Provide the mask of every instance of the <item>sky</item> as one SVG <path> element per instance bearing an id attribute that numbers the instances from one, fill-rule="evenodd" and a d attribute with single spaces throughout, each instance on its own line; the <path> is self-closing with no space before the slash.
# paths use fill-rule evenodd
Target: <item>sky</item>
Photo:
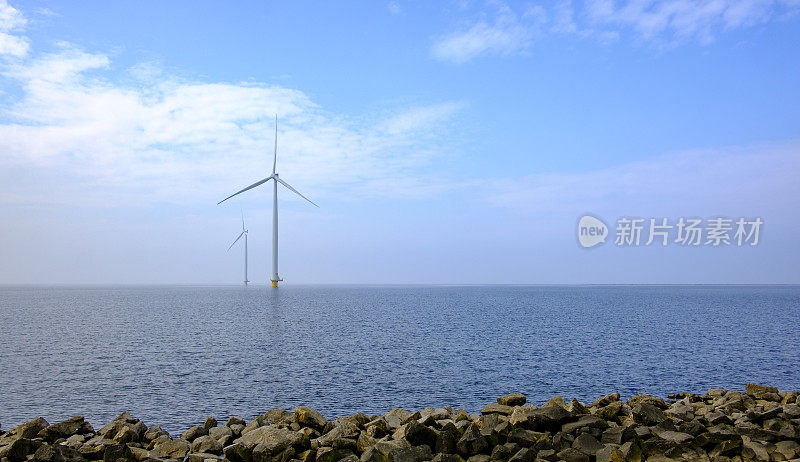
<path id="1" fill-rule="evenodd" d="M 800 283 L 797 260 L 800 255 L 800 0 L 565 0 L 538 2 L 466 1 L 314 2 L 0 1 L 0 284 L 234 284 L 242 282 L 244 248 L 230 245 L 240 232 L 243 213 L 249 232 L 249 279 L 261 285 L 269 279 L 272 207 L 271 183 L 217 205 L 217 201 L 271 174 L 275 114 L 278 118 L 278 169 L 280 177 L 319 205 L 318 209 L 280 188 L 280 274 L 287 284 L 593 284 Z M 588 214 L 605 224 L 607 239 L 587 249 L 580 244 L 578 222 Z M 695 246 L 678 243 L 680 219 L 699 219 L 704 238 Z M 716 245 L 706 239 L 716 218 L 730 219 L 729 242 Z M 644 220 L 641 242 L 617 241 L 628 219 Z M 667 241 L 647 244 L 651 220 L 671 226 Z M 734 238 L 739 218 L 759 230 L 740 246 Z"/>

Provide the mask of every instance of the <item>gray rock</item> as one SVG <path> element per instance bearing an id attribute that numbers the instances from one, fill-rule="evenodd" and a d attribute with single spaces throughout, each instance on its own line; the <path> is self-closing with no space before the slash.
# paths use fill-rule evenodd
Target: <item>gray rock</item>
<path id="1" fill-rule="evenodd" d="M 218 424 L 217 420 L 212 417 L 207 417 L 204 422 L 203 428 L 207 431 L 212 428 L 218 426 Z"/>
<path id="2" fill-rule="evenodd" d="M 594 415 L 585 415 L 580 417 L 577 421 L 563 424 L 560 430 L 566 433 L 574 433 L 578 430 L 586 427 L 595 428 L 607 428 L 608 425 L 605 421 Z"/>
<path id="3" fill-rule="evenodd" d="M 94 433 L 94 430 L 90 424 L 84 420 L 84 416 L 76 416 L 69 419 L 48 426 L 42 429 L 38 435 L 48 441 L 54 441 L 60 438 L 65 438 L 77 434 L 81 434 Z"/>
<path id="4" fill-rule="evenodd" d="M 198 426 L 193 426 L 184 432 L 180 437 L 182 439 L 187 441 L 191 443 L 193 441 L 198 437 L 207 435 L 208 431 L 204 427 Z"/>
<path id="5" fill-rule="evenodd" d="M 567 462 L 590 462 L 589 456 L 582 452 L 576 449 L 572 448 L 567 448 L 557 453 L 558 460 L 561 460 Z"/>
<path id="6" fill-rule="evenodd" d="M 661 409 L 654 405 L 646 403 L 639 403 L 641 404 L 636 404 L 633 410 L 633 416 L 636 421 L 645 425 L 656 425 L 664 421 L 668 418 Z"/>
<path id="7" fill-rule="evenodd" d="M 481 433 L 477 426 L 474 423 L 469 425 L 462 436 L 457 443 L 456 446 L 459 453 L 465 456 L 469 456 L 487 451 L 489 447 L 488 443 Z"/>
<path id="8" fill-rule="evenodd" d="M 594 456 L 597 451 L 603 448 L 603 444 L 602 444 L 594 437 L 587 433 L 582 433 L 576 437 L 572 444 L 572 448 L 576 449 L 590 456 Z"/>
<path id="9" fill-rule="evenodd" d="M 669 407 L 662 398 L 659 398 L 649 394 L 643 393 L 632 396 L 627 402 L 627 405 L 632 408 L 636 408 L 640 404 L 646 404 L 654 406 L 661 410 L 665 410 Z"/>
<path id="10" fill-rule="evenodd" d="M 301 442 L 302 438 L 300 433 L 286 429 L 269 426 L 263 426 L 245 434 L 234 442 L 251 449 L 260 444 L 264 446 L 271 454 L 275 454 L 284 450 Z"/>
<path id="11" fill-rule="evenodd" d="M 213 427 L 209 429 L 209 436 L 213 438 L 224 445 L 226 444 L 222 441 L 233 437 L 233 431 L 226 425 L 222 425 L 224 426 Z"/>
<path id="12" fill-rule="evenodd" d="M 433 459 L 432 458 L 431 448 L 426 445 L 416 446 L 404 448 L 391 452 L 388 457 L 388 462 L 419 462 Z"/>
<path id="13" fill-rule="evenodd" d="M 185 439 L 177 439 L 166 441 L 158 445 L 151 451 L 151 455 L 156 458 L 169 459 L 183 459 L 190 449 L 189 444 Z M 108 451 L 107 447 L 106 451 Z"/>
<path id="14" fill-rule="evenodd" d="M 197 438 L 190 444 L 190 448 L 191 452 L 196 453 L 205 453 L 220 454 L 223 449 L 223 445 L 216 439 L 209 435 L 205 435 Z"/>
<path id="15" fill-rule="evenodd" d="M 658 434 L 658 437 L 664 440 L 668 441 L 682 445 L 691 443 L 694 438 L 692 435 L 685 433 L 673 431 L 663 431 Z"/>
<path id="16" fill-rule="evenodd" d="M 779 390 L 775 387 L 766 386 L 747 383 L 745 389 L 745 393 L 757 399 L 769 401 L 775 401 L 780 402 L 781 398 L 779 394 Z"/>
<path id="17" fill-rule="evenodd" d="M 626 462 L 626 456 L 618 446 L 610 444 L 606 444 L 600 449 L 596 452 L 595 457 L 596 462 Z"/>
<path id="18" fill-rule="evenodd" d="M 0 460 L 6 459 L 10 462 L 22 462 L 26 460 L 27 455 L 35 453 L 43 443 L 37 440 L 34 440 L 20 436 L 22 433 L 15 435 L 15 438 L 7 445 L 0 447 Z"/>
<path id="19" fill-rule="evenodd" d="M 320 430 L 324 428 L 328 421 L 317 411 L 305 406 L 300 406 L 295 408 L 294 415 L 295 419 L 300 425 L 307 426 Z"/>
<path id="20" fill-rule="evenodd" d="M 242 426 L 246 425 L 246 421 L 243 419 L 239 417 L 235 416 L 230 416 L 225 425 L 229 427 L 233 425 L 242 425 Z"/>
<path id="21" fill-rule="evenodd" d="M 106 446 L 103 455 L 103 462 L 116 462 L 121 460 L 128 461 L 135 461 L 135 456 L 129 447 L 124 444 L 111 444 L 113 445 Z M 183 459 L 183 454 L 178 457 L 171 457 L 174 458 L 178 458 Z"/>
<path id="22" fill-rule="evenodd" d="M 520 393 L 511 393 L 497 398 L 497 403 L 502 405 L 511 406 L 521 406 L 526 404 L 526 396 Z"/>
<path id="23" fill-rule="evenodd" d="M 493 413 L 505 415 L 511 415 L 514 409 L 513 407 L 506 405 L 495 403 L 490 403 L 482 409 L 481 414 L 491 414 Z"/>

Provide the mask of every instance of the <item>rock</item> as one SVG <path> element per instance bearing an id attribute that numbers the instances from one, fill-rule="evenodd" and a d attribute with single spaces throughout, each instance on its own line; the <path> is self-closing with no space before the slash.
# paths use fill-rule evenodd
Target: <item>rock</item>
<path id="1" fill-rule="evenodd" d="M 505 415 L 509 415 L 513 412 L 514 408 L 510 406 L 496 403 L 490 403 L 482 409 L 481 413 L 484 414 L 493 414 L 493 413 Z"/>
<path id="2" fill-rule="evenodd" d="M 524 426 L 528 425 L 529 418 L 530 420 L 534 413 L 538 408 L 534 405 L 522 405 L 524 406 L 515 407 L 511 415 L 509 420 L 512 425 L 517 426 Z"/>
<path id="3" fill-rule="evenodd" d="M 249 448 L 242 444 L 235 443 L 230 445 L 223 448 L 223 452 L 226 459 L 231 462 L 250 462 L 252 453 L 252 448 Z"/>
<path id="4" fill-rule="evenodd" d="M 684 433 L 673 431 L 663 431 L 658 434 L 658 437 L 664 440 L 672 442 L 680 445 L 684 445 L 690 443 L 694 438 L 692 435 Z"/>
<path id="5" fill-rule="evenodd" d="M 402 439 L 408 441 L 413 446 L 426 445 L 430 447 L 435 447 L 437 438 L 436 432 L 433 430 L 415 421 L 410 421 L 399 429 L 395 434 L 395 439 Z M 398 432 L 400 437 L 398 438 Z"/>
<path id="6" fill-rule="evenodd" d="M 633 416 L 636 421 L 645 425 L 656 425 L 666 420 L 667 417 L 660 408 L 654 405 L 646 403 L 639 403 L 641 404 L 636 404 L 633 410 Z"/>
<path id="7" fill-rule="evenodd" d="M 782 441 L 775 444 L 775 451 L 783 456 L 787 460 L 791 460 L 800 455 L 800 444 L 794 441 Z"/>
<path id="8" fill-rule="evenodd" d="M 106 446 L 103 455 L 103 462 L 114 462 L 122 460 L 125 461 L 135 461 L 135 456 L 129 447 L 123 444 L 111 444 L 113 445 Z M 182 459 L 183 455 L 178 456 L 180 457 L 173 457 Z"/>
<path id="9" fill-rule="evenodd" d="M 14 439 L 23 438 L 29 439 L 34 438 L 45 428 L 49 426 L 48 422 L 41 417 L 39 417 L 24 423 L 2 435 L 0 439 L 0 445 L 5 445 L 11 443 Z"/>
<path id="10" fill-rule="evenodd" d="M 494 447 L 491 453 L 490 460 L 495 461 L 507 461 L 513 456 L 521 449 L 522 449 L 520 445 L 516 443 L 505 443 L 507 444 L 498 445 Z"/>
<path id="11" fill-rule="evenodd" d="M 200 453 L 189 453 L 186 457 L 186 462 L 200 462 L 213 461 L 215 462 L 219 460 L 218 456 L 214 454 Z"/>
<path id="12" fill-rule="evenodd" d="M 770 462 L 770 455 L 765 446 L 760 443 L 753 441 L 748 441 L 743 444 L 741 453 L 743 457 L 747 458 L 748 460 L 752 460 L 762 462 Z"/>
<path id="13" fill-rule="evenodd" d="M 337 425 L 317 439 L 318 443 L 322 446 L 332 446 L 337 440 L 344 439 L 351 439 L 355 444 L 355 441 L 358 437 L 360 430 L 357 426 L 349 422 L 345 421 Z M 397 432 L 401 431 L 399 428 Z"/>
<path id="14" fill-rule="evenodd" d="M 659 398 L 649 394 L 643 393 L 632 396 L 627 402 L 627 405 L 632 408 L 636 408 L 640 404 L 646 404 L 654 406 L 660 409 L 660 410 L 664 410 L 668 408 L 668 406 L 661 397 Z"/>
<path id="15" fill-rule="evenodd" d="M 166 441 L 158 445 L 151 451 L 151 455 L 156 458 L 169 459 L 183 459 L 190 449 L 189 444 L 185 439 L 178 439 Z"/>
<path id="16" fill-rule="evenodd" d="M 432 459 L 431 449 L 426 444 L 421 446 L 416 446 L 404 448 L 392 452 L 388 457 L 388 462 L 419 462 Z"/>
<path id="17" fill-rule="evenodd" d="M 613 402 L 616 402 L 620 400 L 620 393 L 613 393 L 598 399 L 591 404 L 590 407 L 601 408 L 599 407 L 604 407 Z"/>
<path id="18" fill-rule="evenodd" d="M 233 425 L 242 425 L 242 426 L 246 425 L 246 421 L 243 419 L 239 417 L 235 416 L 230 416 L 228 420 L 226 422 L 225 426 L 231 427 Z"/>
<path id="19" fill-rule="evenodd" d="M 328 421 L 317 411 L 305 406 L 300 406 L 295 408 L 294 415 L 296 421 L 303 426 L 308 426 L 320 430 L 324 428 Z"/>
<path id="20" fill-rule="evenodd" d="M 572 448 L 567 448 L 557 453 L 558 460 L 561 460 L 567 462 L 590 462 L 589 456 L 582 452 L 576 449 Z"/>
<path id="21" fill-rule="evenodd" d="M 576 437 L 572 445 L 572 448 L 576 449 L 590 456 L 594 456 L 597 451 L 603 448 L 603 445 L 594 437 L 587 433 L 582 433 Z"/>
<path id="22" fill-rule="evenodd" d="M 457 450 L 456 445 L 461 436 L 456 427 L 453 423 L 448 423 L 442 427 L 442 429 L 438 432 L 434 448 L 435 453 L 443 453 L 454 454 Z"/>
<path id="23" fill-rule="evenodd" d="M 295 422 L 294 413 L 283 409 L 272 409 L 257 418 L 261 426 L 268 425 L 287 426 L 294 422 Z"/>
<path id="24" fill-rule="evenodd" d="M 757 399 L 769 401 L 775 401 L 780 402 L 781 400 L 778 389 L 775 387 L 766 386 L 748 383 L 745 388 L 745 393 Z"/>
<path id="25" fill-rule="evenodd" d="M 207 431 L 210 429 L 218 426 L 218 424 L 217 420 L 212 417 L 207 417 L 204 422 L 203 428 Z"/>
<path id="26" fill-rule="evenodd" d="M 601 442 L 605 444 L 612 444 L 621 445 L 629 441 L 633 441 L 638 437 L 633 427 L 629 426 L 618 426 L 609 428 L 603 431 L 601 438 Z"/>
<path id="27" fill-rule="evenodd" d="M 557 395 L 548 400 L 543 406 L 542 404 L 542 408 L 548 407 L 555 406 L 563 408 L 566 408 L 566 403 L 564 399 L 564 398 L 559 395 Z"/>
<path id="28" fill-rule="evenodd" d="M 567 410 L 574 416 L 590 414 L 590 410 L 582 403 L 576 399 L 572 398 L 574 399 L 567 405 Z"/>
<path id="29" fill-rule="evenodd" d="M 521 428 L 515 428 L 508 436 L 508 442 L 516 443 L 523 447 L 530 447 L 534 446 L 541 437 L 545 435 L 544 433 L 536 432 L 529 430 Z"/>
<path id="30" fill-rule="evenodd" d="M 603 419 L 611 421 L 615 420 L 616 417 L 623 412 L 623 409 L 629 409 L 629 407 L 625 404 L 620 401 L 613 401 L 607 405 L 598 409 L 595 414 L 597 416 Z"/>
<path id="31" fill-rule="evenodd" d="M 432 460 L 432 462 L 464 462 L 463 458 L 457 454 L 441 453 L 437 453 Z M 363 459 L 362 457 L 362 462 L 364 462 Z"/>
<path id="32" fill-rule="evenodd" d="M 469 456 L 487 451 L 489 446 L 487 441 L 482 435 L 478 427 L 474 424 L 471 423 L 457 443 L 456 446 L 459 453 L 465 456 Z"/>
<path id="33" fill-rule="evenodd" d="M 208 431 L 204 428 L 200 426 L 193 426 L 184 432 L 180 437 L 181 439 L 185 440 L 190 443 L 197 438 L 208 434 Z"/>
<path id="34" fill-rule="evenodd" d="M 41 441 L 29 439 L 21 436 L 24 431 L 20 431 L 20 433 L 14 435 L 15 438 L 7 445 L 0 447 L 0 460 L 6 459 L 10 462 L 22 462 L 26 460 L 27 455 L 35 453 L 42 445 Z"/>
<path id="35" fill-rule="evenodd" d="M 169 436 L 169 434 L 158 425 L 155 425 L 148 428 L 144 433 L 143 438 L 147 441 L 151 441 L 155 439 L 160 436 L 164 435 Z"/>
<path id="36" fill-rule="evenodd" d="M 209 429 L 209 436 L 213 438 L 225 446 L 225 442 L 233 436 L 233 431 L 226 425 L 221 426 L 213 427 Z"/>
<path id="37" fill-rule="evenodd" d="M 550 404 L 533 412 L 527 421 L 528 426 L 535 431 L 556 431 L 560 430 L 561 425 L 571 420 L 572 416 L 565 408 L 557 404 Z"/>
<path id="38" fill-rule="evenodd" d="M 600 449 L 596 452 L 595 457 L 596 462 L 625 462 L 626 458 L 624 453 L 616 445 L 606 444 Z"/>
<path id="39" fill-rule="evenodd" d="M 298 444 L 302 439 L 300 433 L 286 429 L 269 426 L 263 426 L 245 434 L 234 442 L 251 449 L 257 445 L 261 444 L 268 450 L 270 454 L 276 454 L 291 446 Z"/>
<path id="40" fill-rule="evenodd" d="M 111 439 L 117 443 L 121 444 L 125 444 L 129 442 L 138 441 L 138 434 L 131 428 L 127 426 L 123 426 Z"/>
<path id="41" fill-rule="evenodd" d="M 205 435 L 197 438 L 190 444 L 190 448 L 191 452 L 196 453 L 207 453 L 220 454 L 223 449 L 223 445 L 216 439 L 209 435 Z"/>
<path id="42" fill-rule="evenodd" d="M 563 424 L 560 430 L 566 433 L 574 433 L 578 430 L 586 427 L 595 428 L 606 428 L 609 426 L 605 421 L 594 415 L 585 415 L 580 417 L 577 421 Z"/>
<path id="43" fill-rule="evenodd" d="M 76 416 L 69 419 L 48 426 L 42 429 L 38 434 L 38 435 L 46 440 L 51 442 L 61 438 L 67 438 L 70 436 L 77 434 L 81 434 L 94 433 L 94 430 L 90 424 L 84 420 L 84 416 Z"/>
<path id="44" fill-rule="evenodd" d="M 533 449 L 527 448 L 522 448 L 515 453 L 512 457 L 507 460 L 510 462 L 534 462 L 536 455 Z"/>
<path id="45" fill-rule="evenodd" d="M 526 396 L 520 393 L 511 393 L 497 398 L 497 403 L 502 405 L 511 406 L 521 406 L 526 404 Z"/>

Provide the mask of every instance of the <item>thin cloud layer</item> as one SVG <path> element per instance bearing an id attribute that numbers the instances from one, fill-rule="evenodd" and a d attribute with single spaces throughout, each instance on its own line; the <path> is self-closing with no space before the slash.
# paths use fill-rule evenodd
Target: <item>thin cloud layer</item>
<path id="1" fill-rule="evenodd" d="M 604 44 L 624 37 L 662 44 L 695 41 L 702 44 L 709 44 L 720 34 L 734 30 L 748 28 L 797 13 L 800 9 L 800 2 L 793 0 L 587 0 L 580 1 L 557 0 L 549 4 L 529 7 L 524 11 L 516 11 L 507 5 L 493 3 L 488 6 L 491 19 L 487 19 L 484 12 L 477 19 L 467 20 L 456 30 L 436 38 L 431 49 L 432 56 L 439 60 L 460 64 L 481 56 L 525 54 L 537 38 L 555 34 L 569 34 L 581 37 L 592 37 Z"/>

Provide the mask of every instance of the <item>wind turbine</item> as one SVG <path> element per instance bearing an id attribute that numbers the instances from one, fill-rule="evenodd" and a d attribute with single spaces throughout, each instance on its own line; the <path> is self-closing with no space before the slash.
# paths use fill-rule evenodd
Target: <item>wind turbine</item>
<path id="1" fill-rule="evenodd" d="M 272 174 L 267 177 L 227 197 L 218 203 L 218 205 L 227 200 L 239 194 L 254 188 L 273 179 L 273 218 L 272 241 L 272 274 L 270 278 L 272 287 L 277 287 L 279 281 L 282 281 L 278 274 L 278 182 L 313 205 L 319 208 L 319 206 L 281 179 L 276 171 L 277 151 L 277 114 L 275 120 L 275 141 L 273 165 Z"/>
<path id="2" fill-rule="evenodd" d="M 242 231 L 240 234 L 227 249 L 229 251 L 239 240 L 243 235 L 245 239 L 244 244 L 245 249 L 244 268 L 244 286 L 246 286 L 249 282 L 247 274 L 248 268 L 248 231 L 245 227 L 244 217 L 242 212 Z"/>

